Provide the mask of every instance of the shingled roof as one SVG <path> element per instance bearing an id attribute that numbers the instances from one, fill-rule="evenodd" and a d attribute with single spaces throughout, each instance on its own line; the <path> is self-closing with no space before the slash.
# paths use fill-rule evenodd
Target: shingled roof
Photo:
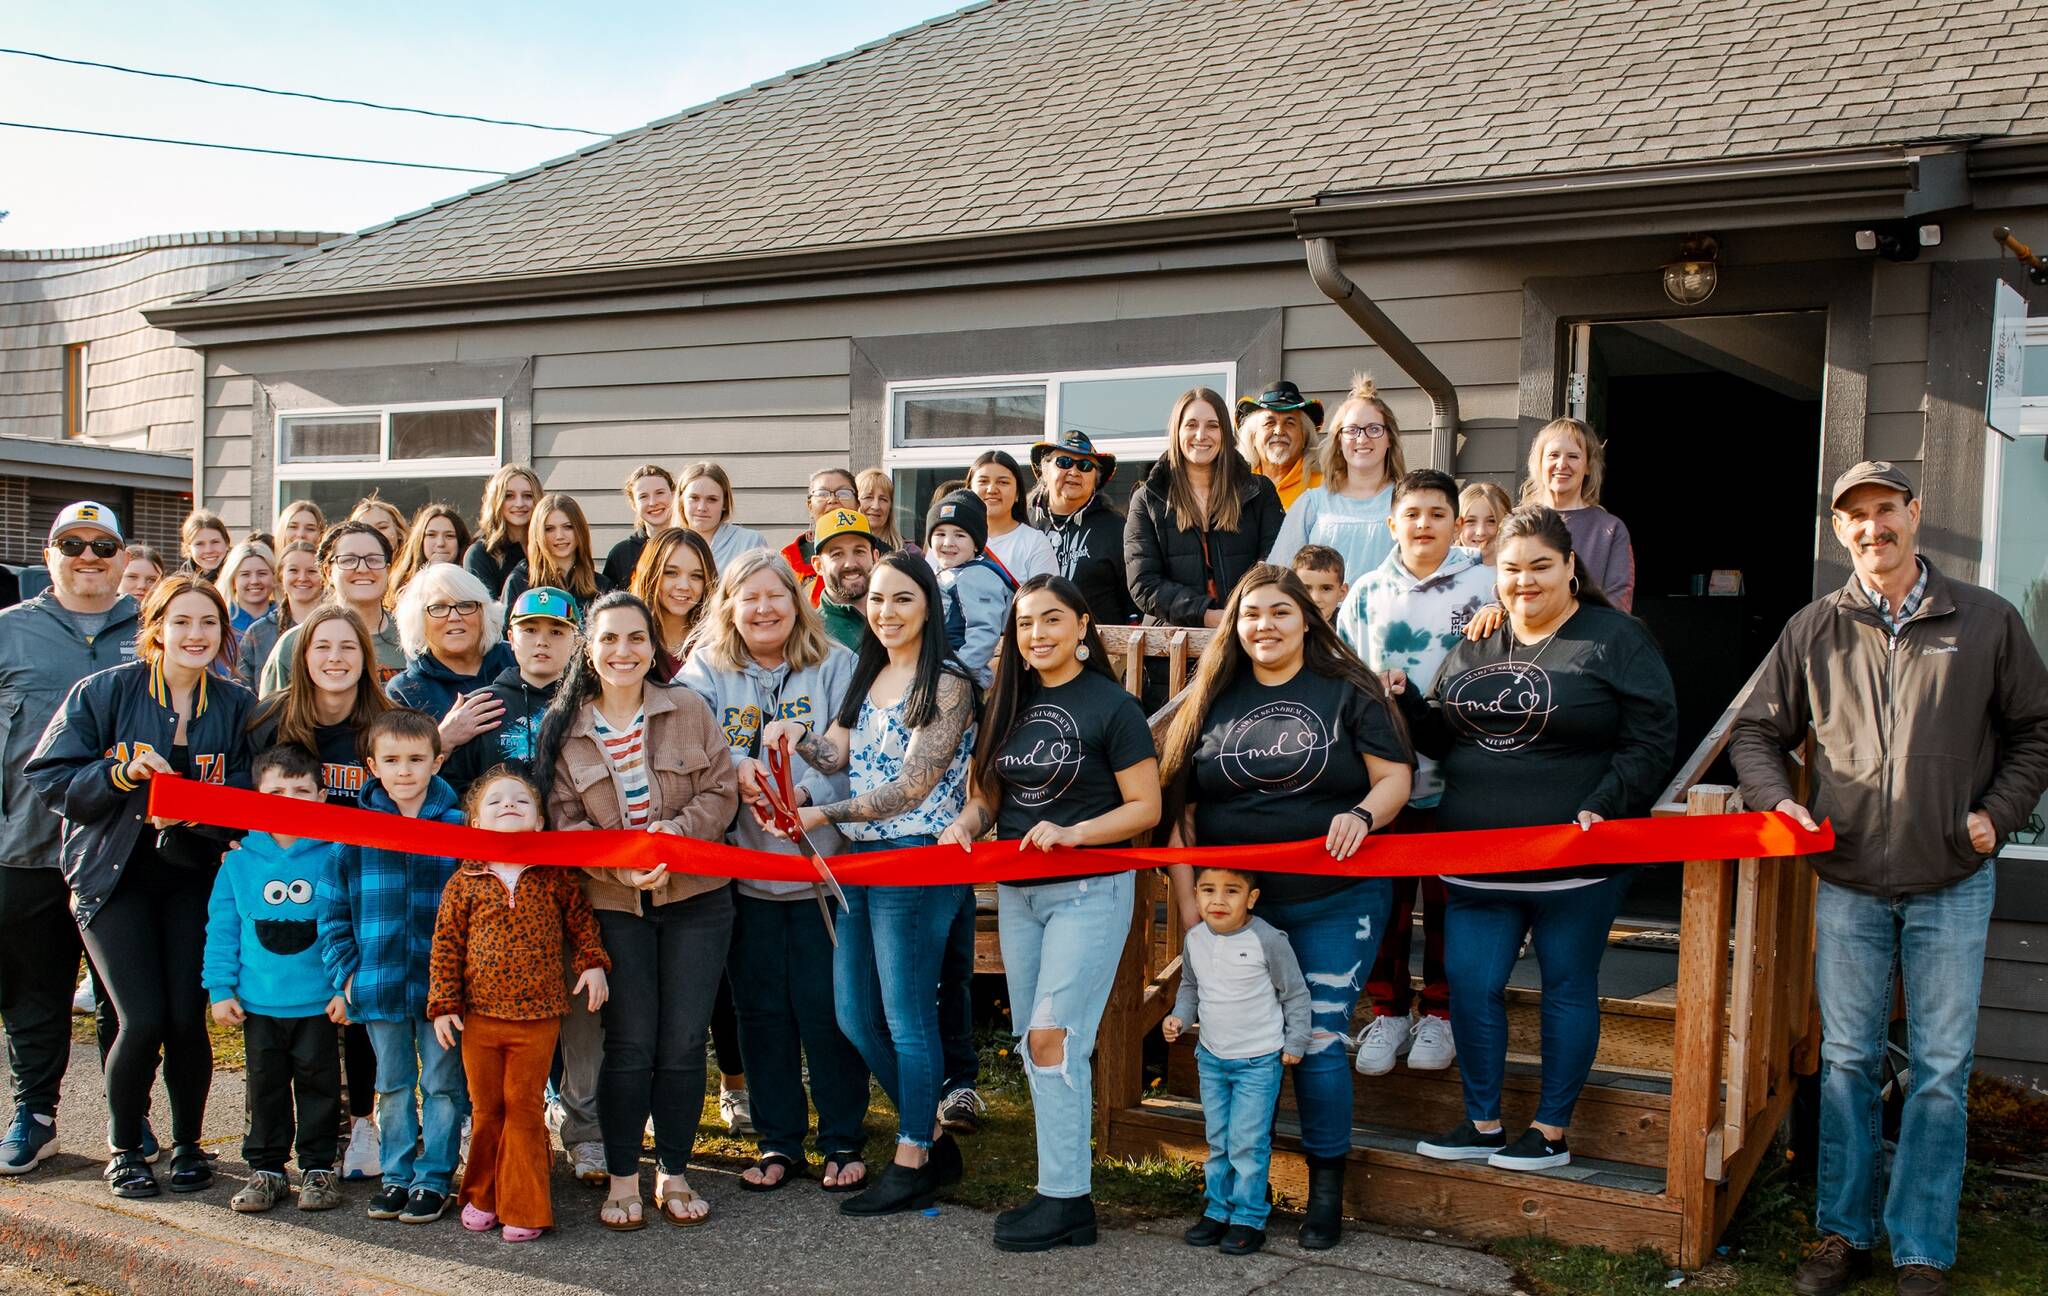
<path id="1" fill-rule="evenodd" d="M 743 258 L 1302 205 L 1321 193 L 2048 130 L 2048 61 L 2032 8 L 1948 0 L 1875 7 L 1846 0 L 1461 0 L 988 0 L 303 254 L 195 300 L 227 304 Z"/>

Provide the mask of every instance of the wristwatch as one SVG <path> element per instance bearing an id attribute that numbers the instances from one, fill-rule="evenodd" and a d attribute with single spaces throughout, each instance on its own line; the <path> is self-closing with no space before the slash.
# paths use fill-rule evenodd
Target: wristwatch
<path id="1" fill-rule="evenodd" d="M 1369 833 L 1377 828 L 1372 811 L 1362 806 L 1352 806 L 1345 812 L 1363 820 Z"/>

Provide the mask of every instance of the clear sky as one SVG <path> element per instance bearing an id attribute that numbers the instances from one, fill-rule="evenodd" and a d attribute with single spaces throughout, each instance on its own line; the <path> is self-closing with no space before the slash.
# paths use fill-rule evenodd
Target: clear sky
<path id="1" fill-rule="evenodd" d="M 14 0 L 0 25 L 0 46 L 155 70 L 415 107 L 610 131 L 629 129 L 951 10 L 964 0 L 681 0 L 611 0 L 604 4 L 359 0 L 350 3 L 235 0 Z M 230 153 L 0 128 L 0 248 L 84 247 L 160 233 L 223 229 L 357 230 L 489 181 L 492 177 Z M 512 171 L 573 151 L 597 137 L 471 124 L 273 97 L 0 55 L 0 120 Z"/>

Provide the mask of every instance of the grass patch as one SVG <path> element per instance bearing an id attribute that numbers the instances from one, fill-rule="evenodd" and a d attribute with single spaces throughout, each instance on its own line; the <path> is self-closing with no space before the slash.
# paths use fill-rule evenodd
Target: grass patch
<path id="1" fill-rule="evenodd" d="M 242 1026 L 224 1026 L 213 1020 L 209 1010 L 208 1027 L 213 1049 L 213 1067 L 219 1071 L 240 1071 L 245 1068 L 246 1058 Z M 85 1014 L 73 1014 L 71 1036 L 73 1042 L 96 1046 L 97 1040 L 93 1016 Z"/>

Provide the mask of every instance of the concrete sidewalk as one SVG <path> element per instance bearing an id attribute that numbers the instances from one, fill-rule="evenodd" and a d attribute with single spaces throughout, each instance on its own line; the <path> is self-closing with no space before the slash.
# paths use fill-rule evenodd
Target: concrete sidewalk
<path id="1" fill-rule="evenodd" d="M 60 1153 L 29 1176 L 0 1180 L 0 1260 L 12 1259 L 114 1291 L 202 1296 L 212 1293 L 486 1292 L 511 1296 L 659 1288 L 683 1291 L 961 1296 L 997 1283 L 1062 1296 L 1173 1292 L 1178 1296 L 1237 1296 L 1254 1291 L 1295 1296 L 1343 1292 L 1390 1296 L 1513 1296 L 1507 1266 L 1479 1252 L 1360 1230 L 1334 1251 L 1310 1255 L 1292 1245 L 1289 1219 L 1265 1254 L 1237 1259 L 1188 1248 L 1178 1239 L 1185 1220 L 1105 1230 L 1098 1246 L 1036 1255 L 1001 1255 L 989 1245 L 990 1216 L 943 1205 L 936 1214 L 854 1222 L 837 1215 L 838 1199 L 805 1182 L 771 1195 L 742 1192 L 735 1174 L 716 1168 L 692 1169 L 691 1183 L 713 1203 L 710 1223 L 688 1231 L 653 1222 L 636 1234 L 610 1234 L 595 1222 L 600 1195 L 558 1173 L 555 1199 L 560 1228 L 538 1242 L 516 1246 L 462 1230 L 453 1217 L 419 1228 L 371 1221 L 362 1213 L 371 1185 L 349 1184 L 347 1206 L 308 1216 L 286 1206 L 260 1217 L 236 1215 L 227 1202 L 247 1173 L 238 1158 L 242 1109 L 241 1074 L 217 1073 L 205 1141 L 221 1154 L 216 1185 L 205 1193 L 135 1202 L 114 1199 L 101 1181 L 105 1128 L 95 1055 L 76 1047 L 60 1120 Z M 164 1129 L 168 1111 L 159 1093 L 155 1117 Z"/>

